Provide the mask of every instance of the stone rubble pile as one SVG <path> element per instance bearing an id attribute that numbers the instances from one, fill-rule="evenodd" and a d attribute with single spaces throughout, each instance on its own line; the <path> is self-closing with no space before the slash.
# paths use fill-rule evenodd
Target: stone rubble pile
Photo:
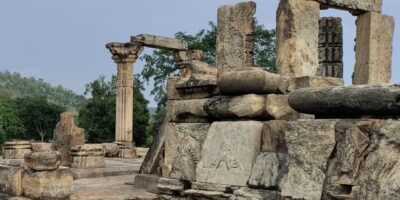
<path id="1" fill-rule="evenodd" d="M 256 68 L 252 59 L 255 3 L 244 2 L 231 6 L 223 6 L 218 9 L 217 38 L 217 61 L 216 66 L 217 74 L 212 70 L 198 70 L 191 61 L 201 62 L 196 51 L 180 52 L 176 60 L 181 69 L 181 76 L 169 78 L 167 85 L 167 116 L 135 180 L 136 187 L 158 194 L 160 199 L 230 199 L 247 200 L 266 199 L 277 200 L 302 199 L 306 200 L 363 199 L 368 200 L 383 199 L 394 200 L 400 198 L 400 123 L 399 119 L 400 86 L 389 86 L 391 51 L 393 32 L 392 18 L 381 14 L 381 0 L 348 1 L 296 0 L 281 0 L 277 14 L 277 61 L 278 75 Z M 343 87 L 343 31 L 340 18 L 319 18 L 319 10 L 331 7 L 348 10 L 357 17 L 357 63 L 353 81 L 357 84 L 379 84 L 373 85 Z M 204 86 L 203 82 L 215 82 L 215 90 Z M 379 33 L 376 27 L 389 31 L 376 37 L 369 37 Z M 194 77 L 202 77 L 209 80 L 196 81 Z"/>

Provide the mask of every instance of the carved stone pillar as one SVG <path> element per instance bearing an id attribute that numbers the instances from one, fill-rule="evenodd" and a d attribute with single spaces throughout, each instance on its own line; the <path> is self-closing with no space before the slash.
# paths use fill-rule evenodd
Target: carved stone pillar
<path id="1" fill-rule="evenodd" d="M 138 55 L 142 52 L 143 48 L 142 46 L 136 43 L 110 43 L 106 45 L 106 48 L 110 50 L 113 59 L 117 65 L 117 87 L 116 110 L 116 122 L 115 137 L 115 141 L 121 145 L 122 145 L 122 149 L 130 149 L 133 145 L 133 62 L 135 62 L 138 57 Z M 125 156 L 126 152 L 120 152 L 120 157 L 132 157 L 126 155 Z"/>

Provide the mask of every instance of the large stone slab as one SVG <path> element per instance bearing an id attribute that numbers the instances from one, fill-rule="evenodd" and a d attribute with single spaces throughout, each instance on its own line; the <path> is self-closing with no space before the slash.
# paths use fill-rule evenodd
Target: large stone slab
<path id="1" fill-rule="evenodd" d="M 372 84 L 386 84 L 390 83 L 392 72 L 392 46 L 395 22 L 393 17 L 380 14 L 380 13 L 369 12 L 358 16 L 356 23 L 357 27 L 356 54 L 356 63 L 353 78 L 353 85 Z"/>
<path id="2" fill-rule="evenodd" d="M 300 121 L 288 122 L 286 123 L 285 132 L 285 138 L 288 151 L 288 172 L 283 177 L 280 183 L 280 187 L 282 196 L 289 197 L 293 199 L 303 199 L 308 200 L 321 199 L 323 186 L 325 178 L 325 172 L 328 160 L 331 155 L 336 143 L 335 138 L 335 128 L 336 120 L 298 120 Z"/>
<path id="3" fill-rule="evenodd" d="M 276 45 L 276 63 L 279 74 L 289 76 L 314 76 L 317 71 L 319 63 L 318 54 L 318 44 L 320 3 L 314 1 L 294 0 L 281 0 L 277 12 Z"/>
<path id="4" fill-rule="evenodd" d="M 16 167 L 5 165 L 0 165 L 0 193 L 8 194 L 13 196 L 17 196 L 22 195 L 22 180 L 21 182 L 22 175 L 22 171 L 23 171 L 22 167 Z"/>
<path id="5" fill-rule="evenodd" d="M 25 155 L 26 155 L 32 152 L 32 150 L 31 145 L 29 141 L 22 141 L 17 140 L 13 141 L 5 142 L 2 147 L 2 153 L 3 159 L 23 159 Z"/>
<path id="6" fill-rule="evenodd" d="M 225 184 L 241 186 L 246 186 L 250 175 L 253 164 L 261 148 L 261 135 L 263 123 L 255 121 L 245 121 L 231 122 L 227 121 L 225 122 L 213 122 L 209 130 L 201 154 L 201 162 L 197 165 L 196 176 L 196 182 L 202 182 L 220 184 Z"/>
<path id="7" fill-rule="evenodd" d="M 163 171 L 163 176 L 174 179 L 196 181 L 196 167 L 201 158 L 201 150 L 205 141 L 210 124 L 208 123 L 169 123 L 168 126 L 167 133 L 165 141 L 165 158 L 164 163 L 169 170 Z"/>
<path id="8" fill-rule="evenodd" d="M 355 14 L 359 13 L 360 11 L 365 12 L 381 12 L 382 6 L 382 0 L 315 0 L 329 7 L 338 8 L 351 11 L 356 11 Z"/>
<path id="9" fill-rule="evenodd" d="M 33 170 L 37 171 L 54 170 L 58 168 L 60 164 L 61 160 L 61 155 L 59 152 L 55 151 L 47 151 L 45 152 L 34 152 L 29 154 L 25 156 L 24 160 L 27 167 Z"/>
<path id="10" fill-rule="evenodd" d="M 157 173 L 158 169 L 160 169 L 160 162 L 164 148 L 165 139 L 167 132 L 167 127 L 168 121 L 166 120 L 165 119 L 157 133 L 154 135 L 154 139 L 144 160 L 140 168 L 139 173 L 142 174 L 153 174 Z"/>
<path id="11" fill-rule="evenodd" d="M 251 67 L 241 70 L 227 72 L 219 75 L 217 81 L 218 88 L 220 89 L 221 94 L 233 95 L 244 94 L 283 94 L 287 92 L 288 84 L 288 79 L 282 76 L 265 71 L 260 68 Z"/>
<path id="12" fill-rule="evenodd" d="M 143 45 L 144 46 L 155 48 L 170 50 L 178 51 L 181 50 L 188 50 L 188 45 L 185 41 L 174 38 L 152 35 L 145 34 L 141 34 L 141 35 L 131 37 L 131 42 L 139 43 Z"/>
<path id="13" fill-rule="evenodd" d="M 291 107 L 300 112 L 305 113 L 318 115 L 322 117 L 337 117 L 341 116 L 343 117 L 368 115 L 381 116 L 398 116 L 400 112 L 400 86 L 398 85 L 387 86 L 371 85 L 367 85 L 363 86 L 337 87 L 315 88 L 306 88 L 297 90 L 291 93 L 289 97 L 289 103 Z"/>
<path id="14" fill-rule="evenodd" d="M 59 169 L 51 171 L 42 171 L 38 172 L 24 171 L 22 177 L 22 181 L 23 195 L 33 199 L 69 199 L 69 197 L 73 192 L 73 179 L 72 172 L 67 168 L 62 168 L 64 169 Z"/>
<path id="15" fill-rule="evenodd" d="M 216 54 L 217 66 L 219 74 L 222 74 L 231 70 L 240 68 L 244 68 L 248 66 L 253 66 L 253 53 L 254 43 L 253 45 L 254 20 L 253 16 L 256 10 L 256 4 L 253 2 L 242 2 L 232 6 L 227 5 L 219 7 L 218 11 L 217 26 L 217 39 Z"/>
<path id="16" fill-rule="evenodd" d="M 66 166 L 70 164 L 70 150 L 73 146 L 78 145 L 83 145 L 85 142 L 85 133 L 84 129 L 77 127 L 74 122 L 74 117 L 73 113 L 65 112 L 60 115 L 60 120 L 57 124 L 55 128 L 53 137 L 52 146 L 53 149 L 61 153 L 61 165 Z"/>

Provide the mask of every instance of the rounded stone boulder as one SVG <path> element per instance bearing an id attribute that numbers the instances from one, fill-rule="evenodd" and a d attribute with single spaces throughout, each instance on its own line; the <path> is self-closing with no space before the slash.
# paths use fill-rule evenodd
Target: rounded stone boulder
<path id="1" fill-rule="evenodd" d="M 24 157 L 25 163 L 26 166 L 31 169 L 37 171 L 55 170 L 56 169 L 60 166 L 61 159 L 61 155 L 59 152 L 55 151 L 47 151 L 45 152 L 33 152 L 29 154 Z"/>
<path id="2" fill-rule="evenodd" d="M 117 157 L 119 152 L 119 148 L 118 144 L 114 143 L 102 143 L 104 153 L 106 157 Z"/>

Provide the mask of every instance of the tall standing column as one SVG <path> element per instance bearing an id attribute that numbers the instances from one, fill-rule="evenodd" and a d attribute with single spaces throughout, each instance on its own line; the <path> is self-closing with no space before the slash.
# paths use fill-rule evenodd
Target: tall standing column
<path id="1" fill-rule="evenodd" d="M 110 50 L 113 59 L 117 65 L 117 87 L 116 110 L 116 118 L 115 141 L 120 143 L 129 148 L 133 143 L 133 62 L 135 62 L 141 52 L 142 52 L 143 48 L 142 46 L 136 43 L 110 43 L 106 45 L 106 48 Z M 120 157 L 132 157 L 126 155 L 120 155 Z M 125 154 L 124 151 L 120 153 Z"/>

